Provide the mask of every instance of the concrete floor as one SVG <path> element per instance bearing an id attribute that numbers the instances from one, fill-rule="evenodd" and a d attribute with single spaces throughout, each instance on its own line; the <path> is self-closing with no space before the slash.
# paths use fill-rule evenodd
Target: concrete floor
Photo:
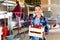
<path id="1" fill-rule="evenodd" d="M 60 40 L 60 31 L 58 32 L 50 33 L 46 36 L 47 40 Z"/>
<path id="2" fill-rule="evenodd" d="M 49 33 L 46 37 L 47 40 L 60 40 L 60 33 Z M 24 35 L 21 35 L 20 40 L 29 40 L 28 35 L 29 34 L 25 34 L 25 38 Z M 19 39 L 15 39 L 13 40 L 17 40 Z"/>
<path id="3" fill-rule="evenodd" d="M 49 40 L 60 40 L 60 31 L 58 32 L 50 32 L 48 33 L 50 34 L 46 35 L 46 39 Z M 19 37 L 21 38 L 16 38 L 12 40 L 29 40 L 28 34 L 23 35 L 25 34 L 23 34 Z M 29 28 L 25 28 L 21 29 L 20 33 L 21 32 L 27 30 Z M 14 32 L 12 33 L 17 34 L 17 29 L 12 31 Z"/>

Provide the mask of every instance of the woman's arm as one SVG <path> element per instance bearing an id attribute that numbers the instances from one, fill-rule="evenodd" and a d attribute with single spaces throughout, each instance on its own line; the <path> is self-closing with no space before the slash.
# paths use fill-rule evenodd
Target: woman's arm
<path id="1" fill-rule="evenodd" d="M 48 27 L 47 23 L 48 25 L 48 21 L 49 20 L 45 19 L 45 26 L 44 24 L 45 28 L 45 32 L 47 35 L 49 31 Z"/>

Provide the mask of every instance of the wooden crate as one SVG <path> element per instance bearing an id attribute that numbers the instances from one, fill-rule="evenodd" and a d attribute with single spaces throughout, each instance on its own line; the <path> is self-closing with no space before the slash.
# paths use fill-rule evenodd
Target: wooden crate
<path id="1" fill-rule="evenodd" d="M 42 29 L 37 28 L 29 27 L 29 34 L 27 35 L 32 36 L 42 38 L 44 35 L 44 27 L 40 28 Z"/>

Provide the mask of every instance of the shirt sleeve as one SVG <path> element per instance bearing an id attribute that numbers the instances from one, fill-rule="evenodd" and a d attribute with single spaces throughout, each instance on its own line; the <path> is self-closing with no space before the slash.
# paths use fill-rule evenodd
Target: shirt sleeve
<path id="1" fill-rule="evenodd" d="M 33 25 L 33 21 L 32 19 L 30 25 L 32 26 Z"/>
<path id="2" fill-rule="evenodd" d="M 48 27 L 48 21 L 49 20 L 45 19 L 45 26 L 44 24 L 45 28 L 45 32 L 47 35 L 49 30 Z"/>
<path id="3" fill-rule="evenodd" d="M 48 21 L 45 17 L 45 27 L 49 25 L 47 25 L 48 23 Z"/>

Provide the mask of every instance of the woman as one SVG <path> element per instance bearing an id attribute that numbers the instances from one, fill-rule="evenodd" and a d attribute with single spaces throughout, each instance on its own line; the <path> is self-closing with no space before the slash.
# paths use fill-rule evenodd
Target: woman
<path id="1" fill-rule="evenodd" d="M 45 27 L 45 33 L 49 33 L 48 32 L 47 20 L 44 16 L 43 17 L 41 11 L 42 13 L 42 11 L 40 6 L 38 5 L 36 6 L 35 7 L 35 12 L 36 16 L 34 16 L 31 22 L 31 25 L 42 25 L 40 26 Z M 33 40 L 46 40 L 44 36 L 44 38 L 41 38 L 30 36 L 30 38 L 28 39 Z"/>

